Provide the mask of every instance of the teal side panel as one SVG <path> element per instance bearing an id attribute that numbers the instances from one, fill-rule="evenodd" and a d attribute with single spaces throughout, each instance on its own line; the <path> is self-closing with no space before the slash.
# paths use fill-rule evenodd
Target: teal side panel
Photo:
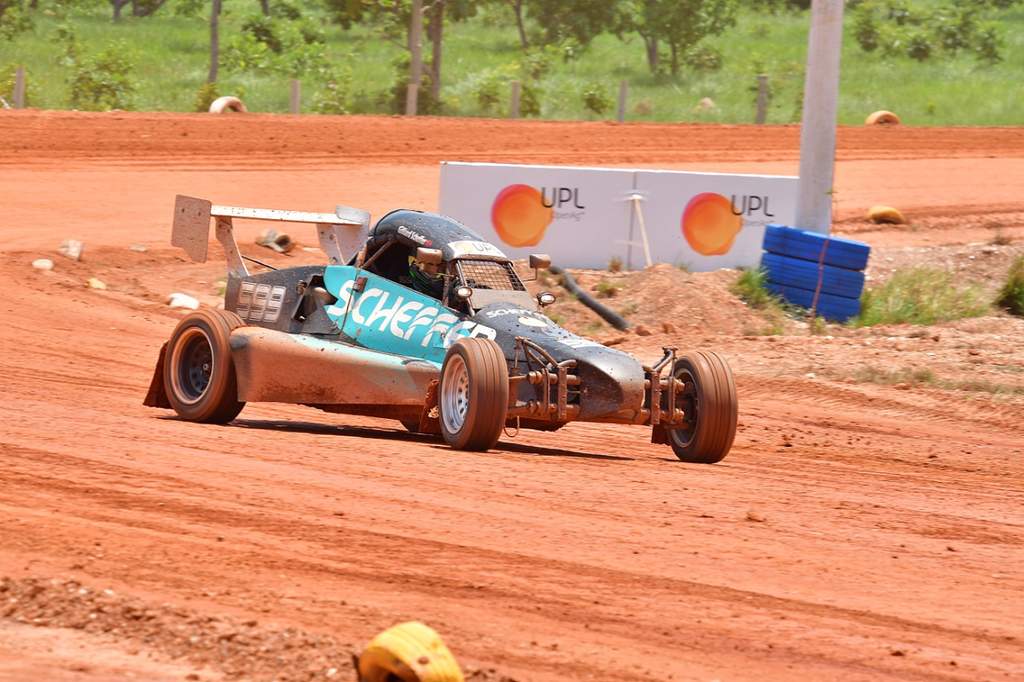
<path id="1" fill-rule="evenodd" d="M 358 276 L 367 278 L 362 292 L 352 292 L 357 273 L 354 266 L 327 266 L 324 277 L 326 289 L 339 300 L 326 310 L 327 314 L 339 327 L 343 333 L 364 347 L 393 354 L 424 359 L 441 365 L 447 349 L 457 338 L 474 336 L 495 337 L 497 333 L 493 329 L 463 318 L 431 297 L 364 270 L 358 271 Z"/>

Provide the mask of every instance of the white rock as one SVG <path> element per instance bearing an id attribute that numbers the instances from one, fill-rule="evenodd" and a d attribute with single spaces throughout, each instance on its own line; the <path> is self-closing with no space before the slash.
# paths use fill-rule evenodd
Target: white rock
<path id="1" fill-rule="evenodd" d="M 97 278 L 93 277 L 87 280 L 87 284 L 89 288 L 99 290 L 107 290 L 107 285 L 102 281 Z"/>
<path id="2" fill-rule="evenodd" d="M 48 271 L 53 270 L 54 264 L 52 260 L 44 258 L 40 258 L 33 261 L 31 266 L 35 269 L 43 271 Z"/>
<path id="3" fill-rule="evenodd" d="M 179 292 L 175 292 L 170 295 L 168 299 L 168 305 L 172 308 L 183 308 L 193 310 L 199 309 L 199 301 L 195 298 L 189 295 Z"/>
<path id="4" fill-rule="evenodd" d="M 58 252 L 62 255 L 76 261 L 80 260 L 85 245 L 80 240 L 68 239 L 63 241 L 58 248 Z"/>
<path id="5" fill-rule="evenodd" d="M 130 250 L 134 252 L 143 253 L 148 251 L 148 247 L 142 244 L 133 244 L 129 246 Z"/>

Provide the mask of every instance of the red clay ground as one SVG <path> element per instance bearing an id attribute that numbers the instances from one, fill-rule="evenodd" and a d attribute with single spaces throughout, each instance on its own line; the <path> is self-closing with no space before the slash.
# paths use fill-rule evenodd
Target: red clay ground
<path id="1" fill-rule="evenodd" d="M 643 429 L 573 425 L 554 435 L 524 434 L 487 454 L 458 453 L 382 420 L 342 417 L 291 406 L 251 405 L 228 427 L 198 426 L 140 406 L 157 351 L 179 316 L 161 303 L 168 292 L 183 289 L 214 303 L 220 264 L 192 265 L 166 244 L 172 195 L 182 191 L 233 203 L 320 210 L 342 201 L 380 212 L 395 205 L 435 208 L 438 159 L 465 159 L 795 171 L 797 129 L 259 116 L 232 118 L 143 114 L 2 113 L 0 183 L 0 279 L 5 295 L 0 306 L 0 577 L 0 680 L 352 679 L 347 655 L 384 627 L 414 617 L 438 628 L 475 680 L 1016 679 L 1024 675 L 1020 620 L 1024 587 L 1024 350 L 1024 323 L 1001 314 L 922 329 L 899 328 L 809 336 L 795 323 L 783 337 L 752 333 L 760 318 L 728 295 L 728 275 L 649 271 L 633 277 L 647 289 L 666 279 L 685 294 L 664 303 L 677 329 L 623 340 L 623 347 L 649 360 L 664 343 L 721 350 L 738 372 L 742 422 L 734 451 L 719 466 L 682 466 L 665 447 L 646 444 Z M 978 281 L 991 281 L 1024 246 L 1024 134 L 1019 129 L 843 129 L 837 182 L 841 229 L 876 244 L 874 276 L 908 263 L 950 264 Z M 879 230 L 855 220 L 868 204 L 883 201 L 908 209 L 914 228 Z M 931 367 L 940 381 L 918 386 L 878 382 L 879 373 Z M 75 264 L 53 253 L 67 236 L 87 241 L 85 259 Z M 40 255 L 55 258 L 54 273 L 37 274 L 27 264 Z M 108 283 L 107 292 L 82 286 L 93 275 Z M 152 247 L 144 254 L 125 248 L 136 241 Z M 987 247 L 997 233 L 1011 244 Z"/>

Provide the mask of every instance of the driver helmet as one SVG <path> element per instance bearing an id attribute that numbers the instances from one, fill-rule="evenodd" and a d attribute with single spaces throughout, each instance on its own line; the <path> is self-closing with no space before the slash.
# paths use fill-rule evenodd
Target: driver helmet
<path id="1" fill-rule="evenodd" d="M 409 273 L 413 288 L 418 291 L 438 299 L 442 297 L 444 290 L 444 276 L 436 266 L 423 266 L 410 257 Z M 434 272 L 429 271 L 433 268 Z"/>

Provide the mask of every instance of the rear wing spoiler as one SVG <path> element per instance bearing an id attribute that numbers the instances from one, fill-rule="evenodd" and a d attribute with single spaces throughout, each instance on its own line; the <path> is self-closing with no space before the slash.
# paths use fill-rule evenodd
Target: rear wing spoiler
<path id="1" fill-rule="evenodd" d="M 334 213 L 317 213 L 215 205 L 208 200 L 180 195 L 176 195 L 171 244 L 183 249 L 194 262 L 206 262 L 208 254 L 210 219 L 215 218 L 216 237 L 224 249 L 230 273 L 245 278 L 248 272 L 233 235 L 233 218 L 316 224 L 320 248 L 324 251 L 332 265 L 342 265 L 361 248 L 367 237 L 371 214 L 362 210 L 338 205 Z"/>

